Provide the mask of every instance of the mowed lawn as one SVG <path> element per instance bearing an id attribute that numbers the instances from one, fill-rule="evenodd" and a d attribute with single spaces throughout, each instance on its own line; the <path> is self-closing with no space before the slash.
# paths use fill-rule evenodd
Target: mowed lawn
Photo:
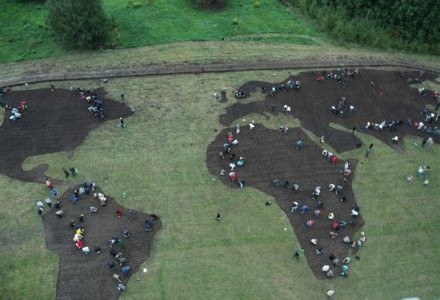
<path id="1" fill-rule="evenodd" d="M 440 247 L 438 236 L 440 177 L 439 172 L 440 146 L 427 150 L 419 148 L 420 138 L 407 138 L 405 154 L 399 154 L 370 137 L 362 135 L 365 145 L 374 140 L 375 147 L 367 161 L 364 157 L 365 149 L 356 150 L 341 156 L 360 159 L 354 182 L 354 189 L 366 223 L 363 229 L 367 235 L 367 243 L 360 252 L 361 260 L 352 262 L 350 277 L 318 282 L 313 276 L 304 260 L 294 261 L 292 255 L 298 243 L 286 217 L 275 205 L 267 207 L 263 204 L 271 198 L 249 187 L 242 191 L 226 187 L 208 173 L 205 161 L 206 148 L 221 128 L 217 118 L 232 101 L 230 91 L 248 80 L 283 80 L 291 71 L 276 71 L 273 79 L 269 71 L 221 74 L 191 75 L 120 79 L 111 79 L 108 84 L 93 82 L 62 82 L 55 85 L 91 87 L 104 86 L 116 100 L 123 92 L 127 103 L 136 107 L 135 115 L 127 119 L 125 129 L 117 128 L 118 121 L 111 121 L 90 134 L 70 160 L 64 152 L 28 158 L 23 165 L 27 170 L 40 163 L 49 163 L 48 176 L 63 179 L 62 167 L 76 166 L 81 172 L 77 182 L 83 179 L 93 180 L 108 194 L 118 199 L 123 206 L 159 214 L 164 225 L 154 246 L 153 254 L 144 265 L 148 272 L 135 274 L 129 283 L 125 299 L 288 299 L 324 299 L 327 289 L 336 289 L 335 299 L 397 299 L 411 295 L 431 300 L 440 297 L 439 251 Z M 55 296 L 57 257 L 44 247 L 42 222 L 36 212 L 35 200 L 45 197 L 47 189 L 43 184 L 22 183 L 0 176 L 3 239 L 0 245 L 0 267 L 2 299 L 45 299 Z M 410 186 L 406 181 L 406 175 L 415 174 L 419 165 L 431 165 L 430 187 L 425 187 L 418 177 Z M 222 88 L 229 90 L 229 102 L 219 103 L 211 95 Z M 275 118 L 264 122 L 269 126 L 279 126 Z M 220 223 L 214 219 L 218 210 L 224 217 Z M 30 87 L 49 87 L 49 83 Z"/>
<path id="2" fill-rule="evenodd" d="M 313 26 L 294 10 L 281 4 L 279 0 L 248 0 L 230 1 L 231 5 L 227 9 L 220 11 L 199 10 L 192 6 L 189 0 L 131 0 L 127 1 L 113 0 L 103 0 L 104 9 L 109 18 L 117 25 L 110 33 L 111 43 L 119 47 L 128 48 L 184 41 L 206 41 L 228 39 L 244 41 L 255 41 L 276 43 L 280 42 L 303 45 L 317 45 L 320 41 Z M 64 49 L 55 38 L 54 33 L 46 21 L 47 13 L 47 8 L 45 4 L 31 3 L 22 3 L 16 0 L 3 0 L 0 12 L 0 26 L 2 30 L 0 37 L 0 63 L 50 57 L 58 57 L 63 55 L 77 52 Z M 255 2 L 262 3 L 259 7 L 255 6 Z"/>

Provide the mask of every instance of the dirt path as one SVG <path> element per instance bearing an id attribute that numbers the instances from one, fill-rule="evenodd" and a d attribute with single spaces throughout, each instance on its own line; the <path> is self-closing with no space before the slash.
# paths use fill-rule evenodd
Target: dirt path
<path id="1" fill-rule="evenodd" d="M 75 72 L 64 72 L 38 73 L 34 73 L 19 77 L 4 78 L 0 79 L 0 86 L 9 86 L 20 85 L 26 83 L 34 83 L 52 81 L 92 79 L 107 78 L 147 76 L 167 75 L 190 74 L 217 73 L 242 71 L 263 70 L 297 69 L 316 68 L 330 68 L 340 66 L 342 61 L 344 67 L 383 67 L 410 68 L 428 70 L 436 74 L 440 74 L 440 69 L 434 68 L 428 65 L 423 65 L 413 61 L 397 59 L 393 60 L 378 59 L 370 57 L 361 58 L 348 55 L 344 55 L 330 58 L 304 59 L 280 61 L 272 61 L 268 60 L 256 62 L 229 62 L 205 64 L 192 64 L 188 63 L 174 64 L 157 64 L 134 67 L 100 70 L 81 71 Z"/>

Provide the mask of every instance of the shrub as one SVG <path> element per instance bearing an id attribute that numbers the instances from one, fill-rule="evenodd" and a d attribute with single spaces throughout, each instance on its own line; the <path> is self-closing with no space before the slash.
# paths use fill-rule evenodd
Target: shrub
<path id="1" fill-rule="evenodd" d="M 226 8 L 228 4 L 228 0 L 191 0 L 193 4 L 197 7 L 205 9 L 214 9 L 214 10 Z"/>
<path id="2" fill-rule="evenodd" d="M 103 45 L 107 39 L 108 23 L 102 7 L 101 0 L 77 0 L 73 1 L 67 0 L 48 0 L 47 4 L 49 9 L 48 21 L 60 40 L 69 47 L 82 49 L 93 48 L 97 48 Z"/>

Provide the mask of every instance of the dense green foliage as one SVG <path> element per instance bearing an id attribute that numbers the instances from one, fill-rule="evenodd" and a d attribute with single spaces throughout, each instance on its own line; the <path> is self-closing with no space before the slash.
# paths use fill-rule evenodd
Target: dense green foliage
<path id="1" fill-rule="evenodd" d="M 206 8 L 217 9 L 226 7 L 228 3 L 228 0 L 191 0 L 193 4 L 197 6 L 202 8 Z"/>
<path id="2" fill-rule="evenodd" d="M 331 32 L 335 37 L 352 42 L 358 42 L 380 48 L 394 48 L 408 50 L 416 52 L 425 52 L 435 54 L 440 54 L 440 24 L 437 16 L 438 10 L 434 9 L 438 6 L 438 0 L 416 0 L 410 1 L 398 0 L 294 0 L 281 1 L 296 5 L 305 13 L 317 20 L 320 27 Z"/>
<path id="3" fill-rule="evenodd" d="M 47 4 L 49 10 L 48 21 L 59 38 L 69 47 L 83 49 L 92 49 L 103 45 L 107 37 L 107 21 L 102 6 L 101 0 L 49 0 Z"/>

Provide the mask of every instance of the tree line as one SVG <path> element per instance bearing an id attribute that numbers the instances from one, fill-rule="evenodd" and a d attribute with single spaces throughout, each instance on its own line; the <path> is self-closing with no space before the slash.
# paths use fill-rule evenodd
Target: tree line
<path id="1" fill-rule="evenodd" d="M 438 19 L 439 0 L 280 0 L 283 2 L 296 6 L 305 14 L 316 20 L 319 28 L 329 32 L 336 38 L 350 42 L 358 42 L 365 45 L 370 45 L 377 48 L 392 48 L 414 52 L 435 54 L 440 55 L 440 23 Z"/>

